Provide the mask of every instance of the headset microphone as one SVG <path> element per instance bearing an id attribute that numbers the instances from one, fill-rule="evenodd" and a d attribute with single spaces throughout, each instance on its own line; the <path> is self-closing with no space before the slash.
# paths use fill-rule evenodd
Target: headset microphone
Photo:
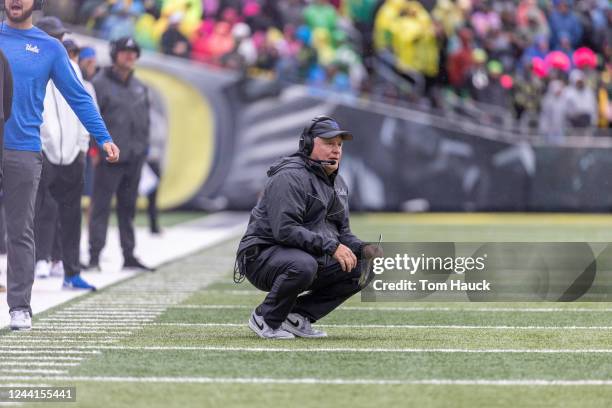
<path id="1" fill-rule="evenodd" d="M 310 160 L 317 163 L 324 165 L 330 165 L 332 166 L 336 164 L 337 162 L 334 160 L 322 160 L 308 159 Z"/>

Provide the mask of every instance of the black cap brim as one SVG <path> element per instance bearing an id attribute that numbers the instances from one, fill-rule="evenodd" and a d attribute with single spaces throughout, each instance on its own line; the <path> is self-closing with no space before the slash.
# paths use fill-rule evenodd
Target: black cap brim
<path id="1" fill-rule="evenodd" d="M 324 134 L 319 135 L 315 136 L 318 137 L 326 139 L 330 139 L 338 136 L 342 136 L 343 140 L 353 140 L 353 136 L 350 132 L 342 130 L 337 130 L 339 131 L 333 131 L 324 133 Z"/>

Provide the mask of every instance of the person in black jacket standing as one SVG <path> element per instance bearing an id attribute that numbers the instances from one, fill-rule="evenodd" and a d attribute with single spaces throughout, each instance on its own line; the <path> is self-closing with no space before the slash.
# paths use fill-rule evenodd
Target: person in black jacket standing
<path id="1" fill-rule="evenodd" d="M 146 159 L 149 142 L 149 129 L 150 125 L 148 88 L 133 75 L 135 64 L 140 55 L 140 47 L 133 38 L 123 37 L 111 43 L 111 57 L 114 65 L 102 69 L 92 80 L 101 114 L 107 126 L 114 136 L 115 143 L 121 148 L 122 155 L 120 160 L 114 167 L 101 162 L 95 169 L 92 198 L 92 206 L 89 230 L 90 269 L 99 269 L 99 256 L 106 242 L 106 236 L 111 208 L 112 197 L 116 194 L 116 203 L 121 245 L 124 259 L 124 268 L 133 268 L 152 271 L 153 269 L 144 265 L 134 256 L 135 238 L 133 222 L 135 215 L 139 181 L 142 167 Z"/>
<path id="2" fill-rule="evenodd" d="M 234 280 L 240 281 L 244 275 L 258 289 L 269 292 L 264 301 L 251 314 L 248 325 L 255 333 L 264 338 L 287 339 L 298 337 L 325 337 L 326 333 L 313 328 L 311 324 L 322 318 L 364 287 L 359 284 L 362 261 L 378 255 L 378 247 L 366 245 L 351 232 L 349 224 L 348 189 L 338 170 L 342 155 L 342 141 L 352 139 L 351 133 L 342 129 L 334 119 L 324 116 L 315 117 L 301 135 L 299 152 L 282 159 L 270 168 L 266 185 L 262 196 L 252 212 L 247 230 L 239 245 L 236 265 L 241 275 Z"/>

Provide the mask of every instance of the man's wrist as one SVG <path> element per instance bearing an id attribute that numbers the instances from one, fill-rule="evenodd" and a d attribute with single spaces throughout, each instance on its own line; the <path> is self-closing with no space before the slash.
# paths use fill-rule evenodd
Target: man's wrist
<path id="1" fill-rule="evenodd" d="M 327 245 L 326 246 L 325 251 L 328 255 L 332 255 L 332 257 L 335 253 L 340 244 L 340 242 L 338 241 L 329 241 L 331 242 Z"/>

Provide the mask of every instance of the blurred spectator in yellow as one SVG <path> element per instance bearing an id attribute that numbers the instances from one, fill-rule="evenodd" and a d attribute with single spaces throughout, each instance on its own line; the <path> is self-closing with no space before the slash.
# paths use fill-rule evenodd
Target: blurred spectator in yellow
<path id="1" fill-rule="evenodd" d="M 464 25 L 465 21 L 464 12 L 456 0 L 438 0 L 432 14 L 433 18 L 440 22 L 444 28 L 444 32 L 447 37 L 451 37 L 459 28 Z"/>

